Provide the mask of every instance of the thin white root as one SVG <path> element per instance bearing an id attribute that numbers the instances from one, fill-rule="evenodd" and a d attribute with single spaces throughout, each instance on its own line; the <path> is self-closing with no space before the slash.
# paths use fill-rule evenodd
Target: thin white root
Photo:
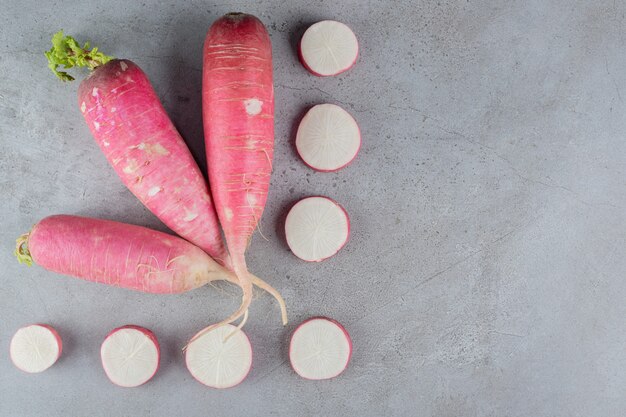
<path id="1" fill-rule="evenodd" d="M 228 339 L 229 339 L 238 332 L 240 331 L 247 321 L 248 317 L 248 310 L 246 310 L 243 317 L 241 322 L 234 331 L 229 334 L 224 340 L 224 343 L 228 341 Z"/>
<path id="2" fill-rule="evenodd" d="M 190 344 L 208 332 L 214 329 L 233 322 L 246 314 L 252 299 L 252 284 L 249 273 L 248 275 L 245 280 L 240 280 L 239 284 L 242 289 L 242 301 L 240 307 L 230 316 L 224 320 L 206 327 L 199 332 L 182 348 L 184 352 Z"/>
<path id="3" fill-rule="evenodd" d="M 269 293 L 275 298 L 279 305 L 281 312 L 281 317 L 283 325 L 285 325 L 288 323 L 288 319 L 285 301 L 279 292 L 266 282 L 258 277 L 251 274 L 252 279 L 252 283 L 259 288 Z"/>

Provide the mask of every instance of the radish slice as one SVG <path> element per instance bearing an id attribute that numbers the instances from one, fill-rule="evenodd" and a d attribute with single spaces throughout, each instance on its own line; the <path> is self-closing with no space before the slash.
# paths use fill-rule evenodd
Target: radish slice
<path id="1" fill-rule="evenodd" d="M 306 30 L 301 40 L 299 47 L 299 54 L 302 64 L 313 74 L 319 76 L 330 76 L 339 74 L 347 70 L 353 66 L 357 60 L 359 48 L 357 38 L 350 28 L 344 24 L 336 21 L 326 20 L 314 24 Z"/>
<path id="2" fill-rule="evenodd" d="M 296 147 L 299 154 L 305 163 L 315 170 L 327 172 L 339 170 L 347 165 L 357 156 L 361 143 L 361 137 L 359 128 L 354 118 L 342 108 L 333 104 L 321 104 L 313 107 L 309 110 L 300 123 L 296 137 Z"/>
<path id="3" fill-rule="evenodd" d="M 315 317 L 307 320 L 298 326 L 291 339 L 289 353 L 291 365 L 294 371 L 304 378 L 314 380 L 328 379 L 338 376 L 347 366 L 351 356 L 352 344 L 349 334 L 341 324 L 331 319 L 323 317 Z"/>
<path id="4" fill-rule="evenodd" d="M 186 365 L 193 377 L 201 383 L 210 387 L 220 389 L 234 387 L 243 381 L 250 371 L 252 362 L 252 349 L 248 338 L 243 331 L 239 330 L 235 326 L 229 324 L 217 328 L 206 333 L 189 344 L 186 351 Z"/>
<path id="5" fill-rule="evenodd" d="M 12 361 L 17 368 L 25 372 L 32 373 L 36 373 L 43 372 L 54 364 L 58 359 L 62 352 L 62 341 L 55 329 L 47 325 L 39 324 L 34 324 L 19 329 L 12 338 L 10 345 L 10 356 Z"/>
<path id="6" fill-rule="evenodd" d="M 336 254 L 347 242 L 350 230 L 349 218 L 345 210 L 336 202 L 326 197 L 308 197 L 295 204 L 289 212 L 286 219 L 285 228 L 287 243 L 294 255 L 306 261 L 313 262 L 319 262 Z"/>
<path id="7" fill-rule="evenodd" d="M 112 330 L 101 345 L 101 355 L 102 365 L 106 374 L 113 384 L 123 387 L 135 387 L 143 384 L 150 380 L 158 370 L 160 357 L 160 349 L 157 339 L 150 330 L 137 326 L 128 325 Z"/>

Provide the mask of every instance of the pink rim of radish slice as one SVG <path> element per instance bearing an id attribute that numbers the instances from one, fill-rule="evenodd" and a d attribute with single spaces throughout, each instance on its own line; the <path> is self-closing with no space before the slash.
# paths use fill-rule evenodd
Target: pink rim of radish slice
<path id="1" fill-rule="evenodd" d="M 348 70 L 354 65 L 358 57 L 359 47 L 357 38 L 351 29 L 346 25 L 337 21 L 325 20 L 312 25 L 305 31 L 299 45 L 299 53 L 300 59 L 303 65 L 308 71 L 317 76 L 331 76 L 339 74 Z"/>
<path id="2" fill-rule="evenodd" d="M 347 243 L 350 232 L 350 224 L 347 212 L 335 201 L 326 197 L 316 196 L 302 199 L 293 206 L 287 216 L 285 224 L 285 232 L 288 245 L 296 257 L 311 262 L 319 262 L 336 254 Z"/>
<path id="3" fill-rule="evenodd" d="M 187 368 L 195 379 L 208 387 L 222 389 L 234 387 L 242 382 L 250 371 L 252 363 L 252 349 L 248 338 L 244 332 L 233 325 L 228 324 L 207 332 L 189 344 L 186 349 L 185 358 Z"/>
<path id="4" fill-rule="evenodd" d="M 137 326 L 127 325 L 115 329 L 106 337 L 101 347 L 101 357 L 102 365 L 107 376 L 113 384 L 129 388 L 139 386 L 149 381 L 156 373 L 159 367 L 160 351 L 158 341 L 150 330 Z"/>
<path id="5" fill-rule="evenodd" d="M 43 324 L 33 324 L 21 328 L 16 332 L 11 341 L 10 346 L 10 356 L 13 363 L 18 369 L 28 373 L 39 373 L 44 371 L 53 365 L 61 355 L 62 351 L 62 341 L 55 329 L 50 326 Z"/>
<path id="6" fill-rule="evenodd" d="M 357 122 L 348 112 L 339 106 L 332 104 L 320 104 L 311 108 L 306 114 L 299 125 L 296 137 L 296 147 L 299 155 L 307 165 L 316 170 L 326 172 L 336 171 L 346 166 L 356 157 L 361 145 L 361 135 Z"/>
<path id="7" fill-rule="evenodd" d="M 315 317 L 305 321 L 298 326 L 292 336 L 289 351 L 291 366 L 297 374 L 306 379 L 315 380 L 329 379 L 338 376 L 346 369 L 352 353 L 352 342 L 348 333 L 342 325 L 336 321 L 325 317 Z"/>

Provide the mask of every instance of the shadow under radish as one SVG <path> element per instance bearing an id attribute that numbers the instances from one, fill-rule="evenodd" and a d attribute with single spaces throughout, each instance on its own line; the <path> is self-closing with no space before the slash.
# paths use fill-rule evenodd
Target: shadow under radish
<path id="1" fill-rule="evenodd" d="M 278 238 L 280 242 L 281 247 L 288 251 L 290 251 L 289 247 L 286 240 L 285 225 L 286 219 L 289 212 L 294 205 L 304 197 L 309 195 L 305 193 L 298 193 L 297 197 L 293 197 L 284 204 L 282 205 L 275 223 L 275 234 Z"/>
<path id="2" fill-rule="evenodd" d="M 296 137 L 299 126 L 302 120 L 306 114 L 315 104 L 308 104 L 301 106 L 299 111 L 294 118 L 293 121 L 290 132 L 289 140 L 291 145 L 290 147 L 293 153 L 303 165 L 305 165 L 303 161 L 300 157 L 297 151 L 296 142 Z"/>
<path id="3" fill-rule="evenodd" d="M 299 61 L 299 44 L 302 37 L 304 33 L 311 25 L 320 21 L 328 19 L 324 17 L 315 17 L 307 16 L 301 18 L 287 29 L 290 36 L 289 40 L 292 50 L 295 54 L 296 57 Z"/>
<path id="4" fill-rule="evenodd" d="M 164 40 L 168 43 L 164 46 L 166 58 L 166 74 L 164 91 L 159 93 L 167 112 L 186 143 L 205 177 L 207 171 L 202 118 L 202 54 L 205 35 L 210 25 L 218 16 L 208 17 L 202 13 L 197 15 L 180 15 L 173 17 L 171 24 L 173 27 L 169 36 Z"/>

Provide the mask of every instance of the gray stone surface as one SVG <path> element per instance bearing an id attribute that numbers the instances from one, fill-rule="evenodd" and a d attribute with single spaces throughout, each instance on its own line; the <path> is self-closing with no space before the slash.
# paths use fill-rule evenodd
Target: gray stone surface
<path id="1" fill-rule="evenodd" d="M 43 2 L 2 0 L 0 6 L 0 191 L 2 195 L 0 329 L 0 416 L 272 416 L 623 416 L 626 405 L 626 115 L 626 4 L 615 0 L 446 1 L 390 2 L 367 1 L 145 2 L 123 1 Z M 177 296 L 152 296 L 101 286 L 18 265 L 11 255 L 14 239 L 43 217 L 55 213 L 90 215 L 165 229 L 121 184 L 92 140 L 76 105 L 76 85 L 62 85 L 48 70 L 42 55 L 52 33 L 61 28 L 81 39 L 89 39 L 111 54 L 132 59 L 148 73 L 171 115 L 203 167 L 200 99 L 202 42 L 208 26 L 219 16 L 234 9 L 258 15 L 270 29 L 275 54 L 276 152 L 270 199 L 261 225 L 267 241 L 255 235 L 248 255 L 251 269 L 281 290 L 289 305 L 291 323 L 280 327 L 277 307 L 268 296 L 259 293 L 246 328 L 254 348 L 254 366 L 248 378 L 238 388 L 217 392 L 198 384 L 186 371 L 180 349 L 193 332 L 233 310 L 238 302 L 235 289 L 222 285 Z M 294 127 L 305 106 L 322 102 L 340 103 L 359 120 L 365 140 L 355 163 L 338 173 L 320 174 L 306 168 L 293 151 Z M 351 215 L 353 238 L 339 255 L 321 264 L 302 263 L 288 252 L 282 230 L 286 208 L 298 197 L 323 193 L 341 202 Z M 287 363 L 289 333 L 300 320 L 323 313 L 344 323 L 353 336 L 355 349 L 350 368 L 336 380 L 314 382 L 298 379 Z M 128 322 L 153 328 L 163 349 L 162 368 L 150 383 L 137 389 L 121 389 L 108 383 L 99 363 L 99 345 L 108 330 Z M 361 57 L 353 70 L 338 77 L 321 79 L 308 75 L 298 62 L 293 48 L 306 25 L 327 18 L 343 21 L 352 27 L 361 41 Z M 62 359 L 43 375 L 25 375 L 12 366 L 6 353 L 13 331 L 30 322 L 47 322 L 57 327 L 66 342 Z"/>

